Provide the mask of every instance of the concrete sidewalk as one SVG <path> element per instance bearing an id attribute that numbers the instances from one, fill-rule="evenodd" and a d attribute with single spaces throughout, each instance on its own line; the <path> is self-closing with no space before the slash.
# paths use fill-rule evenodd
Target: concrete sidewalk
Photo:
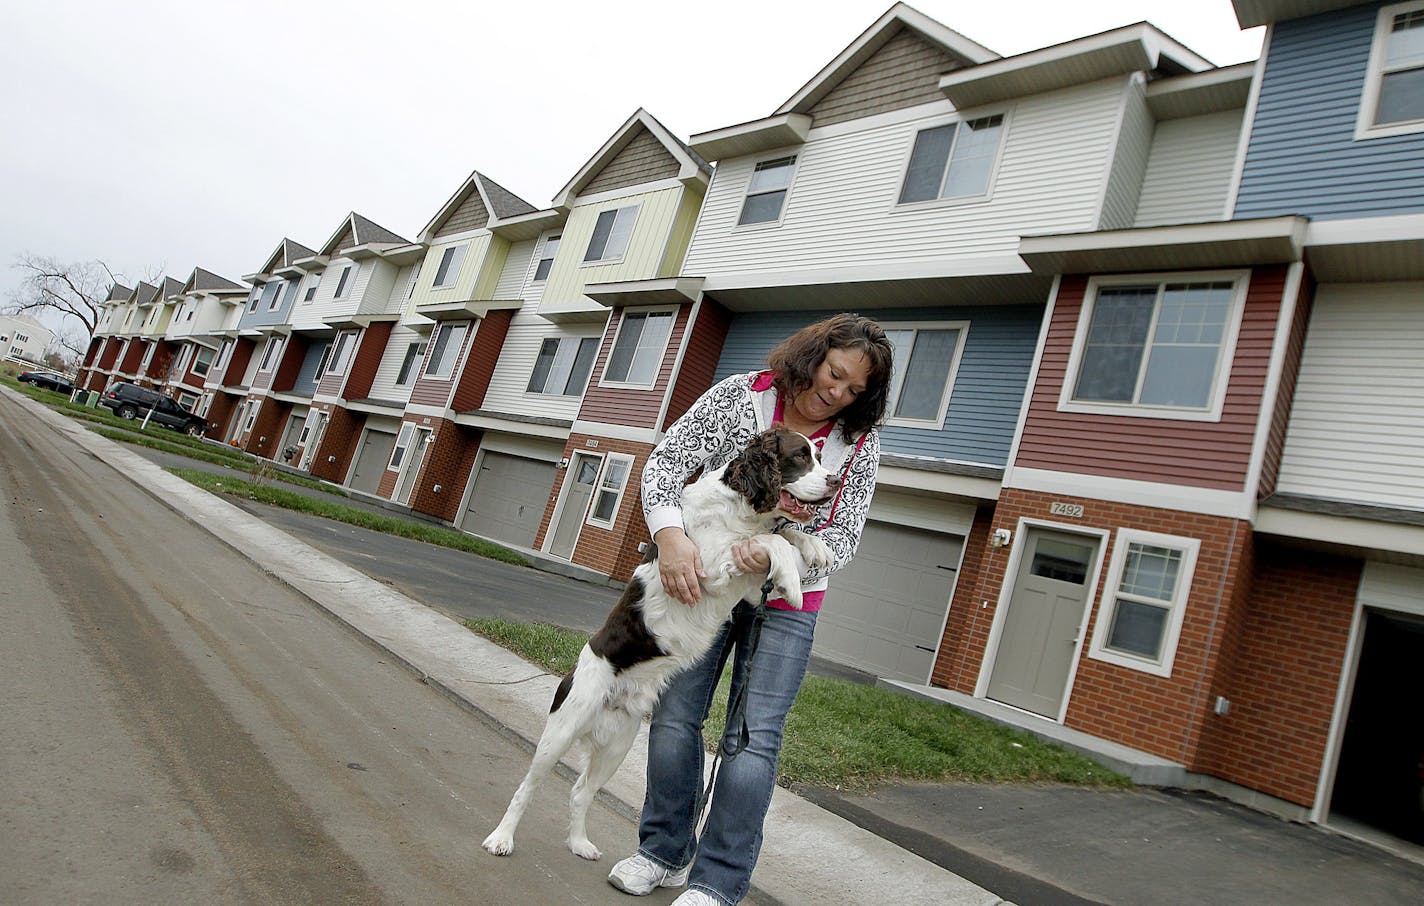
<path id="1" fill-rule="evenodd" d="M 454 621 L 270 526 L 231 504 L 169 474 L 138 455 L 38 403 L 12 393 L 48 423 L 98 459 L 148 491 L 184 519 L 213 534 L 388 653 L 438 691 L 533 747 L 559 679 L 472 633 Z M 759 899 L 787 903 L 963 904 L 967 906 L 994 906 L 1004 899 L 786 790 L 777 787 L 766 822 L 766 844 L 753 880 L 753 895 Z M 604 793 L 631 817 L 636 815 L 643 799 L 647 727 Z M 493 858 L 479 851 L 476 844 L 487 828 L 471 828 L 472 859 Z"/>

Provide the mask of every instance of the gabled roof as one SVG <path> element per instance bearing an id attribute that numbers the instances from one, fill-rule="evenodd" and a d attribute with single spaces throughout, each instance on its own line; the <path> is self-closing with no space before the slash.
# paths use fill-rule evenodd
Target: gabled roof
<path id="1" fill-rule="evenodd" d="M 316 254 L 330 256 L 334 256 L 343 248 L 374 243 L 387 243 L 401 245 L 410 245 L 408 240 L 353 211 L 343 219 L 331 236 Z M 346 243 L 338 243 L 349 232 L 352 239 Z"/>
<path id="2" fill-rule="evenodd" d="M 161 288 L 161 298 L 165 300 L 180 294 L 184 291 L 184 283 L 172 277 L 164 276 Z"/>
<path id="3" fill-rule="evenodd" d="M 127 302 L 132 296 L 134 290 L 115 282 L 104 302 Z"/>
<path id="4" fill-rule="evenodd" d="M 272 274 L 278 269 L 291 266 L 294 262 L 317 255 L 314 251 L 288 238 L 284 238 L 268 258 L 258 273 L 263 274 Z"/>
<path id="5" fill-rule="evenodd" d="M 158 296 L 159 288 L 144 281 L 138 281 L 131 300 L 140 305 L 146 305 L 151 303 Z"/>
<path id="6" fill-rule="evenodd" d="M 464 203 L 471 194 L 477 192 L 491 219 L 491 227 L 501 219 L 515 217 L 534 212 L 536 208 L 478 171 L 473 171 L 419 233 L 419 241 L 427 243 L 433 239 L 434 231 L 458 208 Z"/>
<path id="7" fill-rule="evenodd" d="M 669 152 L 679 165 L 677 178 L 685 182 L 693 180 L 705 182 L 710 178 L 711 166 L 644 109 L 639 107 L 632 115 L 556 195 L 552 205 L 557 208 L 567 208 L 583 188 L 637 136 L 645 129 Z"/>
<path id="8" fill-rule="evenodd" d="M 956 32 L 904 3 L 896 3 L 804 86 L 776 110 L 774 114 L 807 113 L 821 100 L 906 27 L 912 29 L 927 41 L 938 46 L 967 65 L 974 65 L 1000 59 L 1000 55 Z"/>
<path id="9" fill-rule="evenodd" d="M 211 292 L 230 291 L 246 292 L 247 288 L 239 284 L 196 266 L 183 288 L 183 292 L 200 292 L 207 291 Z"/>

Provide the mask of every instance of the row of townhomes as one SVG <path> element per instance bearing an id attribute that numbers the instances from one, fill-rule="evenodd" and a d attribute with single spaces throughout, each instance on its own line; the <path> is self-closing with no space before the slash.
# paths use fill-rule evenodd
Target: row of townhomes
<path id="1" fill-rule="evenodd" d="M 636 479 L 662 432 L 715 380 L 761 366 L 770 347 L 799 326 L 844 309 L 876 316 L 896 343 L 897 370 L 872 516 L 855 562 L 834 580 L 817 636 L 818 654 L 1010 721 L 1152 755 L 1166 776 L 1296 818 L 1420 841 L 1419 773 L 1424 727 L 1411 704 L 1424 655 L 1424 110 L 1424 1 L 1235 0 L 1241 26 L 1268 26 L 1259 61 L 1219 68 L 1146 22 L 1005 58 L 901 3 L 888 10 L 785 102 L 751 120 L 680 140 L 641 109 L 540 209 L 475 171 L 409 240 L 352 212 L 313 248 L 285 238 L 240 284 L 208 272 L 115 290 L 82 376 L 89 389 L 122 379 L 163 387 L 217 424 L 213 438 L 479 535 L 626 579 L 647 540 Z"/>

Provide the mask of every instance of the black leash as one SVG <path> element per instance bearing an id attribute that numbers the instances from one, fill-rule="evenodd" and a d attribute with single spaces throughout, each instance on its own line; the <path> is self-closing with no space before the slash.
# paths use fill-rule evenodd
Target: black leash
<path id="1" fill-rule="evenodd" d="M 695 825 L 702 825 L 716 780 L 718 771 L 723 761 L 730 761 L 739 755 L 749 744 L 750 732 L 746 716 L 746 694 L 751 675 L 751 663 L 759 643 L 759 638 L 765 618 L 766 604 L 774 585 L 769 577 L 761 587 L 760 602 L 754 606 L 751 625 L 747 630 L 744 638 L 737 641 L 746 646 L 746 679 L 729 705 L 724 729 L 709 779 L 699 801 Z M 735 740 L 728 741 L 726 729 L 733 726 L 735 721 L 738 727 Z"/>

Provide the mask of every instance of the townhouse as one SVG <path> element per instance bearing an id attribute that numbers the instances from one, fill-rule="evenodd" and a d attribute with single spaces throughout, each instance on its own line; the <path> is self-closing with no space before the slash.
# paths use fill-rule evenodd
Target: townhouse
<path id="1" fill-rule="evenodd" d="M 117 330 L 120 320 L 119 311 L 133 292 L 132 288 L 115 283 L 101 306 L 96 322 L 94 331 L 77 375 L 77 386 L 89 390 L 101 390 L 107 385 L 108 375 L 117 359 L 122 343 Z"/>
<path id="2" fill-rule="evenodd" d="M 171 298 L 173 309 L 164 340 L 174 348 L 172 364 L 167 372 L 165 385 L 168 391 L 183 407 L 201 415 L 206 415 L 213 399 L 206 389 L 206 381 L 221 344 L 220 334 L 228 325 L 228 320 L 247 301 L 249 288 L 202 268 L 194 268 L 188 279 Z"/>
<path id="3" fill-rule="evenodd" d="M 30 315 L 21 313 L 10 315 L 0 315 L 0 357 L 11 359 L 16 361 L 36 363 L 42 362 L 43 358 L 55 336 L 54 331 L 44 325 Z"/>

